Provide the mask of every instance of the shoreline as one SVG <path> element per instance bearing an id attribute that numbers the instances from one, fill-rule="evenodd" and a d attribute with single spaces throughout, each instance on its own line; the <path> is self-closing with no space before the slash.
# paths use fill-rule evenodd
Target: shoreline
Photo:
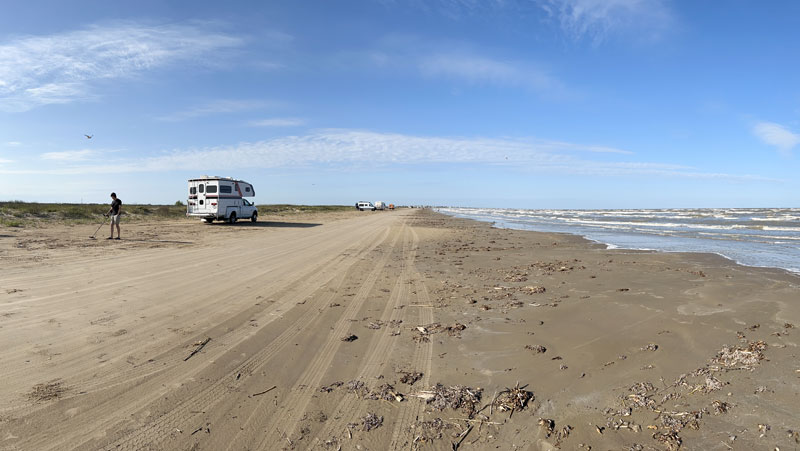
<path id="1" fill-rule="evenodd" d="M 590 238 L 588 236 L 577 233 L 565 232 L 551 232 L 533 229 L 534 228 L 521 228 L 497 225 L 498 221 L 492 221 L 463 216 L 438 211 L 438 208 L 436 212 L 445 215 L 462 219 L 467 219 L 479 222 L 491 224 L 492 228 L 525 231 L 537 233 L 561 233 L 576 236 L 584 239 L 590 242 L 599 244 L 604 246 L 608 249 L 617 249 L 648 252 L 676 253 L 695 254 L 711 254 L 719 256 L 738 265 L 751 268 L 772 269 L 783 271 L 789 274 L 800 276 L 800 268 L 795 269 L 776 266 L 749 265 L 740 261 L 721 252 L 687 251 L 678 251 L 664 250 L 656 248 L 641 248 L 627 247 Z"/>

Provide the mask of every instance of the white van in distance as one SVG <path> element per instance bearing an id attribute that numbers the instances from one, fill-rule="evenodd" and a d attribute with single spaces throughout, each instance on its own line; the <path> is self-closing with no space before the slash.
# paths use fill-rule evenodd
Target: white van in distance
<path id="1" fill-rule="evenodd" d="M 254 188 L 250 183 L 228 177 L 208 176 L 188 180 L 188 191 L 187 216 L 199 217 L 208 223 L 218 220 L 224 220 L 234 224 L 238 219 L 249 219 L 253 222 L 257 221 L 258 212 L 254 204 L 243 198 L 255 196 Z"/>

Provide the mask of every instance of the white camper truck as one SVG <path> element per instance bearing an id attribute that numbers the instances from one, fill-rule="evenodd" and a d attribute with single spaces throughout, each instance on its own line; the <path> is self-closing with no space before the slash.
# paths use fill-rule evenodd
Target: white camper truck
<path id="1" fill-rule="evenodd" d="M 384 210 L 385 208 L 385 203 L 382 201 L 376 201 L 374 204 L 375 209 L 378 210 Z"/>
<path id="2" fill-rule="evenodd" d="M 188 180 L 188 191 L 187 216 L 199 217 L 208 223 L 218 220 L 223 220 L 233 224 L 239 219 L 249 219 L 253 222 L 257 221 L 258 212 L 254 204 L 244 198 L 256 196 L 253 186 L 247 182 L 226 177 L 207 176 L 200 178 Z"/>

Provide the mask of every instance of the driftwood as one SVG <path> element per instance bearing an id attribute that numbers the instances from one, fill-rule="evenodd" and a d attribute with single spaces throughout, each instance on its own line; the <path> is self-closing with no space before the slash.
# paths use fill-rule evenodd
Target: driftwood
<path id="1" fill-rule="evenodd" d="M 273 386 L 268 389 L 261 392 L 256 393 L 250 396 L 257 396 L 262 395 L 276 388 L 276 386 Z"/>
<path id="2" fill-rule="evenodd" d="M 190 353 L 184 360 L 185 361 L 192 357 L 205 347 L 204 346 L 212 339 L 209 337 L 199 343 L 199 346 Z"/>

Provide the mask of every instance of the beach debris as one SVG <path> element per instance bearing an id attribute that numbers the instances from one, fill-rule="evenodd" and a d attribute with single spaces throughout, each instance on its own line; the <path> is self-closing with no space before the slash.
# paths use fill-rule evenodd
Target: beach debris
<path id="1" fill-rule="evenodd" d="M 364 417 L 362 418 L 360 426 L 362 426 L 363 430 L 367 432 L 382 426 L 384 418 L 373 413 L 369 413 Z"/>
<path id="2" fill-rule="evenodd" d="M 423 399 L 435 409 L 440 411 L 449 408 L 455 410 L 461 410 L 467 414 L 470 419 L 474 415 L 477 405 L 481 400 L 482 389 L 478 388 L 472 388 L 460 385 L 456 385 L 447 387 L 438 382 L 434 387 L 429 390 L 421 391 L 413 396 L 415 396 Z"/>
<path id="3" fill-rule="evenodd" d="M 185 362 L 196 354 L 200 352 L 211 339 L 210 337 L 209 337 L 204 340 L 199 342 L 194 343 L 197 347 L 185 358 L 184 359 Z"/>
<path id="4" fill-rule="evenodd" d="M 355 335 L 352 334 L 341 338 L 341 341 L 347 342 L 351 342 L 356 340 L 359 338 Z"/>
<path id="5" fill-rule="evenodd" d="M 66 391 L 66 389 L 60 379 L 55 379 L 48 382 L 34 385 L 31 392 L 27 396 L 29 400 L 36 402 L 42 402 L 60 398 Z"/>
<path id="6" fill-rule="evenodd" d="M 714 415 L 718 415 L 722 414 L 727 413 L 731 406 L 729 403 L 718 400 L 714 400 L 711 405 L 713 410 Z"/>
<path id="7" fill-rule="evenodd" d="M 415 328 L 418 334 L 411 338 L 418 342 L 427 342 L 430 340 L 429 335 L 445 332 L 450 336 L 460 337 L 460 332 L 466 329 L 465 325 L 457 322 L 450 326 L 445 326 L 439 323 L 434 323 L 417 327 Z"/>
<path id="8" fill-rule="evenodd" d="M 747 347 L 725 345 L 710 362 L 709 369 L 712 371 L 724 371 L 744 369 L 752 371 L 756 365 L 765 358 L 764 351 L 768 346 L 764 341 L 748 342 Z"/>
<path id="9" fill-rule="evenodd" d="M 626 292 L 631 290 L 628 288 L 620 288 L 616 290 L 619 292 Z"/>
<path id="10" fill-rule="evenodd" d="M 381 328 L 384 323 L 380 322 L 382 321 L 377 321 L 375 322 L 370 322 L 366 327 L 370 329 L 377 330 Z"/>
<path id="11" fill-rule="evenodd" d="M 365 386 L 365 382 L 358 380 L 350 380 L 346 385 L 347 390 L 351 392 L 356 393 L 364 394 L 369 391 Z"/>
<path id="12" fill-rule="evenodd" d="M 791 430 L 787 430 L 787 433 L 790 439 L 793 439 L 795 443 L 800 444 L 800 432 L 796 431 L 789 429 Z"/>
<path id="13" fill-rule="evenodd" d="M 527 275 L 528 277 L 528 272 L 515 272 L 511 273 L 505 273 L 503 280 L 507 282 L 524 282 L 528 280 Z"/>
<path id="14" fill-rule="evenodd" d="M 765 392 L 773 392 L 774 394 L 774 390 L 772 390 L 765 386 L 759 386 L 755 388 L 754 393 L 755 394 L 757 394 Z"/>
<path id="15" fill-rule="evenodd" d="M 564 370 L 568 369 L 568 366 L 564 364 L 561 364 L 559 367 L 560 370 Z"/>
<path id="16" fill-rule="evenodd" d="M 404 400 L 403 395 L 397 392 L 394 387 L 390 384 L 382 384 L 375 389 L 364 396 L 365 398 L 369 399 L 378 400 L 380 399 L 388 401 L 395 401 L 400 402 Z"/>
<path id="17" fill-rule="evenodd" d="M 262 395 L 271 391 L 276 388 L 277 388 L 274 384 L 273 386 L 263 391 L 256 393 L 250 396 L 257 396 Z"/>
<path id="18" fill-rule="evenodd" d="M 653 438 L 661 443 L 670 451 L 677 451 L 681 447 L 682 441 L 681 437 L 674 431 L 668 431 L 666 432 L 657 432 L 653 434 Z"/>
<path id="19" fill-rule="evenodd" d="M 541 426 L 545 429 L 545 437 L 548 438 L 554 433 L 556 424 L 554 420 L 551 419 L 539 418 L 538 423 Z"/>
<path id="20" fill-rule="evenodd" d="M 531 392 L 524 389 L 528 386 L 527 385 L 520 387 L 519 382 L 517 382 L 514 388 L 506 388 L 502 391 L 499 394 L 492 402 L 492 406 L 497 408 L 501 411 L 519 411 L 525 409 L 529 402 L 534 399 L 534 394 Z"/>
<path id="21" fill-rule="evenodd" d="M 525 349 L 531 350 L 538 354 L 544 353 L 548 350 L 545 346 L 541 345 L 527 345 L 526 344 Z"/>
<path id="22" fill-rule="evenodd" d="M 651 343 L 641 348 L 640 349 L 640 350 L 645 351 L 649 351 L 653 352 L 657 350 L 658 350 L 659 346 L 658 345 L 654 343 Z"/>
<path id="23" fill-rule="evenodd" d="M 401 374 L 400 382 L 405 384 L 412 385 L 423 377 L 423 373 L 415 371 L 400 371 L 399 374 Z"/>
<path id="24" fill-rule="evenodd" d="M 795 324 L 790 323 L 786 322 L 788 323 L 785 323 L 783 327 L 788 329 L 796 327 L 793 325 Z"/>
<path id="25" fill-rule="evenodd" d="M 340 387 L 344 385 L 344 382 L 340 381 L 336 381 L 327 386 L 324 386 L 320 388 L 319 392 L 329 393 Z"/>
<path id="26" fill-rule="evenodd" d="M 335 303 L 331 303 L 330 302 L 329 307 L 333 308 L 334 307 L 338 307 L 342 305 L 339 303 L 337 303 L 333 302 Z"/>
<path id="27" fill-rule="evenodd" d="M 444 422 L 441 418 L 436 418 L 429 421 L 418 421 L 410 426 L 409 429 L 414 437 L 413 443 L 429 443 L 442 438 L 445 430 L 455 427 L 453 424 Z"/>
<path id="28" fill-rule="evenodd" d="M 536 294 L 545 293 L 546 291 L 545 287 L 536 285 L 537 286 L 525 286 L 522 291 L 523 291 L 529 294 Z"/>
<path id="29" fill-rule="evenodd" d="M 758 324 L 754 324 L 748 327 L 746 328 L 751 331 L 755 331 L 756 329 L 760 328 L 760 323 L 756 323 Z"/>
<path id="30" fill-rule="evenodd" d="M 759 439 L 760 438 L 762 438 L 766 436 L 767 432 L 771 430 L 771 426 L 768 424 L 758 424 L 758 429 L 760 433 Z"/>

